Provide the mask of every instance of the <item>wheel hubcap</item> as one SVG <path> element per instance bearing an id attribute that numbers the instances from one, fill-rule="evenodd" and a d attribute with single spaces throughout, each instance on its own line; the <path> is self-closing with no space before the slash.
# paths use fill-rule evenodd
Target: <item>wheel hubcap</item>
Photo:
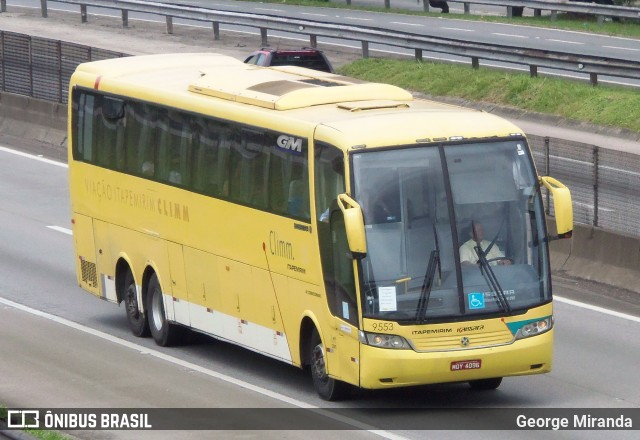
<path id="1" fill-rule="evenodd" d="M 326 382 L 328 378 L 326 371 L 326 367 L 324 354 L 324 350 L 322 344 L 319 344 L 314 347 L 312 355 L 312 361 L 311 366 L 314 377 L 323 382 Z"/>
<path id="2" fill-rule="evenodd" d="M 154 325 L 157 330 L 161 330 L 163 323 L 163 315 L 162 296 L 160 292 L 156 290 L 153 294 L 152 307 L 151 305 L 152 311 L 152 316 Z"/>
<path id="3" fill-rule="evenodd" d="M 136 290 L 132 285 L 127 289 L 126 302 L 127 310 L 130 316 L 136 320 L 139 316 L 139 311 L 138 307 Z"/>

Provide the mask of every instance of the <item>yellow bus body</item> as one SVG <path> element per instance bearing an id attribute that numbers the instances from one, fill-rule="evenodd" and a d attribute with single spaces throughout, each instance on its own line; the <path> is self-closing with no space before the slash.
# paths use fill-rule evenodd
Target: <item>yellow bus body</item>
<path id="1" fill-rule="evenodd" d="M 80 89 L 133 99 L 195 115 L 204 115 L 284 133 L 308 140 L 309 152 L 310 222 L 289 218 L 136 176 L 74 160 L 72 143 L 69 148 L 70 180 L 78 284 L 95 295 L 113 302 L 122 301 L 120 268 L 129 267 L 141 297 L 152 271 L 162 287 L 168 320 L 298 366 L 303 366 L 306 334 L 311 326 L 317 328 L 326 349 L 327 371 L 331 377 L 365 388 L 382 388 L 543 373 L 551 370 L 553 332 L 517 341 L 506 327 L 511 322 L 532 320 L 553 315 L 551 303 L 530 309 L 525 315 L 422 326 L 396 326 L 387 332 L 403 336 L 422 350 L 395 350 L 376 348 L 359 342 L 359 331 L 372 331 L 375 320 L 364 319 L 358 309 L 359 328 L 332 315 L 327 304 L 319 252 L 314 195 L 313 148 L 317 142 L 330 143 L 348 153 L 365 145 L 367 149 L 415 143 L 417 139 L 482 138 L 499 137 L 522 132 L 512 124 L 490 114 L 412 98 L 409 93 L 391 86 L 361 83 L 348 78 L 296 68 L 265 68 L 246 65 L 226 57 L 208 54 L 151 55 L 81 64 L 71 79 L 71 92 Z M 296 89 L 294 84 L 304 80 L 344 82 L 345 88 Z M 452 361 L 481 360 L 482 368 L 451 372 Z M 69 129 L 71 143 L 75 117 L 70 94 Z M 468 348 L 459 344 L 462 335 L 478 339 Z M 426 327 L 434 331 L 418 338 L 414 332 Z M 346 188 L 350 188 L 351 172 L 345 170 Z M 488 332 L 496 338 L 483 341 Z M 277 91 L 278 84 L 289 91 Z"/>

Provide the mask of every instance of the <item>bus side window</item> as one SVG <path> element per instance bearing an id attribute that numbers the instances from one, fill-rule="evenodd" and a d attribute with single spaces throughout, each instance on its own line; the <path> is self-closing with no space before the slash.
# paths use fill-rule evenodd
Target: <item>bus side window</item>
<path id="1" fill-rule="evenodd" d="M 220 195 L 219 174 L 218 162 L 219 154 L 219 147 L 224 138 L 222 134 L 222 130 L 212 121 L 208 121 L 205 119 L 197 119 L 194 124 L 192 167 L 193 171 L 193 186 L 195 190 L 208 195 L 216 196 Z"/>
<path id="2" fill-rule="evenodd" d="M 264 145 L 264 133 L 248 129 L 241 129 L 236 132 L 232 142 L 230 164 L 230 183 L 229 187 L 231 199 L 242 204 L 263 209 L 267 207 L 267 193 L 269 189 L 267 185 L 267 170 L 269 162 L 269 154 Z"/>
<path id="3" fill-rule="evenodd" d="M 124 115 L 125 102 L 120 99 L 78 91 L 75 99 L 78 110 L 74 143 L 74 158 L 110 169 L 123 170 L 125 161 L 124 150 L 124 136 L 125 120 Z"/>
<path id="4" fill-rule="evenodd" d="M 74 151 L 73 152 L 74 159 L 92 163 L 93 161 L 94 150 L 93 147 L 95 103 L 96 99 L 94 95 L 83 92 L 76 91 L 74 93 L 74 104 L 77 108 L 77 118 L 75 121 L 75 137 L 73 140 Z"/>
<path id="5" fill-rule="evenodd" d="M 125 132 L 125 140 L 127 171 L 132 174 L 149 178 L 154 178 L 156 174 L 157 124 L 157 109 L 145 104 L 131 102 L 127 106 L 126 110 L 127 116 L 127 126 Z"/>
<path id="6" fill-rule="evenodd" d="M 185 118 L 181 113 L 171 110 L 167 112 L 162 112 L 158 122 L 159 136 L 159 160 L 160 168 L 158 177 L 162 180 L 169 183 L 180 186 L 187 186 L 190 182 L 190 170 L 188 166 L 191 152 L 192 134 L 190 127 Z"/>
<path id="7" fill-rule="evenodd" d="M 329 222 L 329 210 L 332 201 L 336 199 L 337 195 L 345 191 L 344 170 L 344 157 L 341 151 L 333 147 L 319 143 L 315 146 L 315 184 L 316 214 L 319 220 L 325 222 Z"/>
<path id="8" fill-rule="evenodd" d="M 97 109 L 94 115 L 95 120 L 94 123 L 95 136 L 94 140 L 97 146 L 96 164 L 106 168 L 122 170 L 124 163 L 124 119 L 125 113 L 124 109 L 125 105 L 123 100 L 106 96 L 99 96 Z"/>

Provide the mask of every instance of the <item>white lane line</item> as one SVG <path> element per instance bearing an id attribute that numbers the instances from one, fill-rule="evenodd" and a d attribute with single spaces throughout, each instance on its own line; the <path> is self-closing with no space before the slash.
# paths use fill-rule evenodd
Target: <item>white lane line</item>
<path id="1" fill-rule="evenodd" d="M 266 8 L 255 8 L 255 10 L 259 11 L 276 12 L 285 12 L 282 10 Z"/>
<path id="2" fill-rule="evenodd" d="M 492 33 L 492 35 L 499 36 L 514 38 L 526 39 L 530 38 L 528 36 L 512 34 L 498 33 Z"/>
<path id="3" fill-rule="evenodd" d="M 601 46 L 604 48 L 617 50 L 636 51 L 640 51 L 640 49 L 636 48 L 621 47 L 611 46 Z"/>
<path id="4" fill-rule="evenodd" d="M 69 235 L 73 235 L 72 232 L 72 230 L 58 226 L 52 225 L 53 226 L 48 226 L 46 227 L 50 229 L 59 232 Z"/>
<path id="5" fill-rule="evenodd" d="M 328 15 L 327 14 L 311 13 L 305 12 L 301 12 L 300 15 L 312 16 L 321 17 L 328 17 Z"/>
<path id="6" fill-rule="evenodd" d="M 20 304 L 4 298 L 0 297 L 0 303 L 24 312 L 61 324 L 65 326 L 102 339 L 121 346 L 165 361 L 200 373 L 246 389 L 290 405 L 304 409 L 308 409 L 335 420 L 390 440 L 407 440 L 406 438 L 387 431 L 378 430 L 371 426 L 344 416 L 325 411 L 319 407 L 252 384 L 178 358 L 119 338 L 114 336 L 69 320 Z"/>
<path id="7" fill-rule="evenodd" d="M 6 147 L 0 146 L 0 151 L 35 160 L 49 164 L 65 168 L 69 168 L 67 164 L 49 159 L 39 156 L 19 151 Z"/>
<path id="8" fill-rule="evenodd" d="M 441 29 L 448 30 L 458 31 L 465 32 L 475 32 L 475 30 L 471 29 L 458 28 L 452 27 L 441 27 Z"/>
<path id="9" fill-rule="evenodd" d="M 405 26 L 423 27 L 424 27 L 424 25 L 416 23 L 397 22 L 396 22 L 390 22 L 390 24 L 395 24 Z"/>
<path id="10" fill-rule="evenodd" d="M 372 21 L 374 20 L 369 18 L 355 17 L 343 17 L 346 19 L 357 21 Z"/>
<path id="11" fill-rule="evenodd" d="M 640 323 L 640 317 L 635 316 L 607 309 L 601 307 L 583 303 L 573 300 L 561 297 L 554 295 L 554 300 L 571 305 L 582 308 L 597 312 L 627 320 Z"/>
<path id="12" fill-rule="evenodd" d="M 567 44 L 579 45 L 583 45 L 585 44 L 581 42 L 571 41 L 562 40 L 552 39 L 547 39 L 547 41 L 562 43 Z"/>

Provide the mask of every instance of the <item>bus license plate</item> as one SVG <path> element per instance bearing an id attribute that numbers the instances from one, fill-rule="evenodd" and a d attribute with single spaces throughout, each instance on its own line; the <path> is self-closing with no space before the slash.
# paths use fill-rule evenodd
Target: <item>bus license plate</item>
<path id="1" fill-rule="evenodd" d="M 469 370 L 474 369 L 481 369 L 481 360 L 479 359 L 477 360 L 455 361 L 451 363 L 451 368 L 450 366 L 451 371 Z"/>

